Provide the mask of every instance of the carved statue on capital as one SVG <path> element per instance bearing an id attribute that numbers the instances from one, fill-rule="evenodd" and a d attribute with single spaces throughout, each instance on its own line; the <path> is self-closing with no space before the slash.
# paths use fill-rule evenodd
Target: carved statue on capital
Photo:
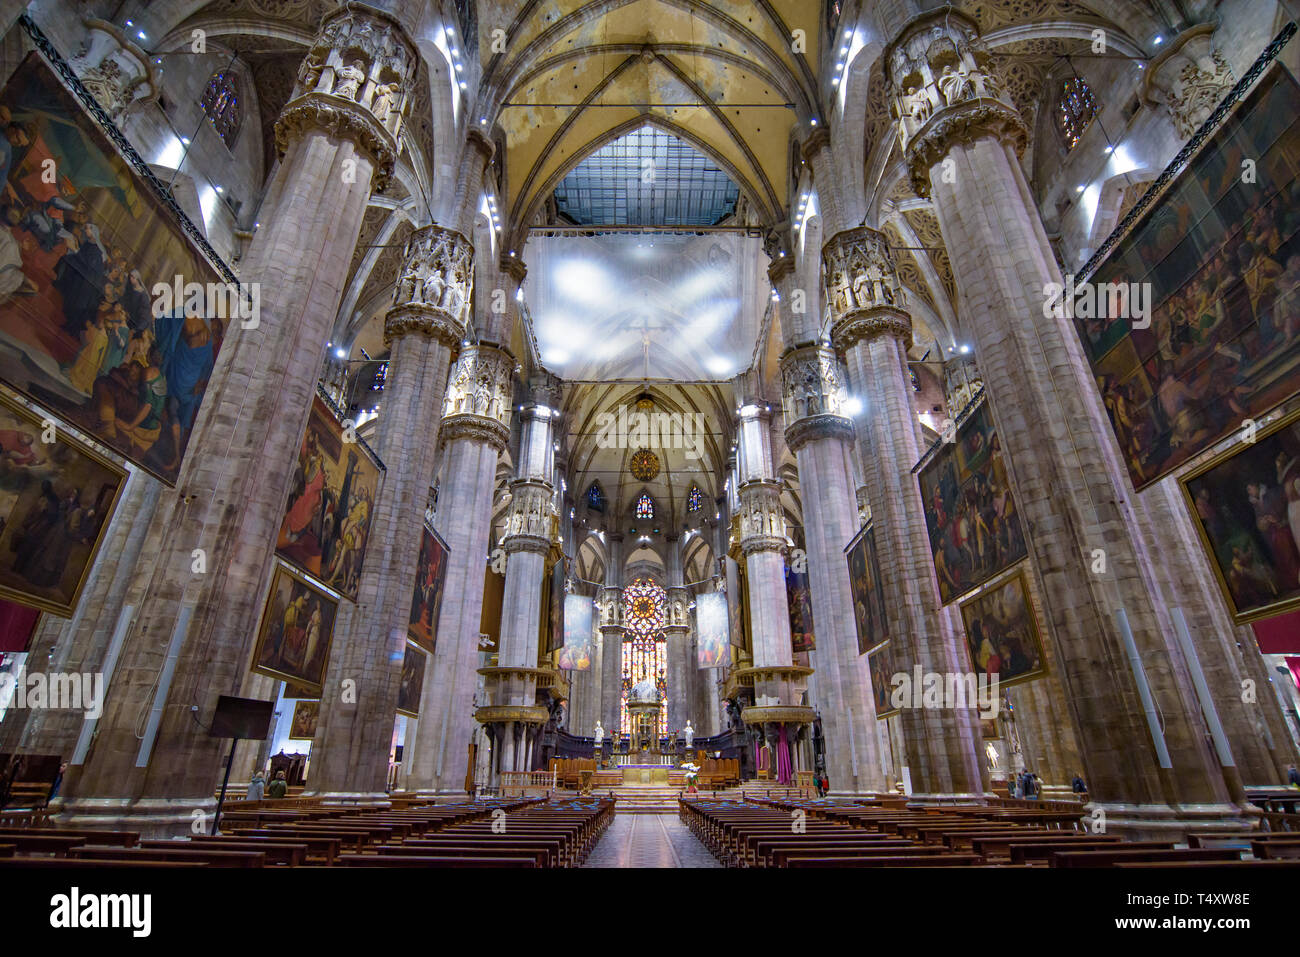
<path id="1" fill-rule="evenodd" d="M 1150 62 L 1144 76 L 1142 96 L 1148 103 L 1165 105 L 1180 136 L 1188 139 L 1207 120 L 1214 109 L 1236 83 L 1236 77 L 1222 54 L 1213 47 L 1214 25 L 1208 23 L 1195 26 L 1176 37 L 1162 53 Z"/>
<path id="2" fill-rule="evenodd" d="M 895 307 L 901 300 L 900 285 L 894 261 L 885 234 L 867 227 L 859 227 L 836 234 L 824 244 L 822 254 L 823 277 L 827 298 L 836 319 L 860 310 L 884 306 Z"/>
<path id="3" fill-rule="evenodd" d="M 375 161 L 375 189 L 385 187 L 396 161 L 398 136 L 413 99 L 413 84 L 420 58 L 395 19 L 377 9 L 348 6 L 327 18 L 299 69 L 294 93 L 276 124 L 276 146 L 283 152 L 291 139 L 311 129 L 320 129 L 352 140 Z"/>
<path id="4" fill-rule="evenodd" d="M 433 224 L 415 231 L 406 242 L 399 278 L 394 290 L 393 305 L 385 322 L 385 336 L 390 340 L 411 332 L 418 332 L 447 341 L 449 345 L 458 345 L 468 322 L 473 282 L 473 247 L 461 233 Z"/>
<path id="5" fill-rule="evenodd" d="M 470 414 L 491 419 L 509 428 L 511 417 L 515 359 L 503 350 L 489 346 L 470 346 L 462 351 L 450 378 L 444 406 L 444 416 Z"/>
<path id="6" fill-rule="evenodd" d="M 161 71 L 145 51 L 129 38 L 121 28 L 109 22 L 88 16 L 81 21 L 87 30 L 86 40 L 70 62 L 82 83 L 111 118 L 118 119 L 128 110 L 158 100 L 162 87 Z"/>
<path id="7" fill-rule="evenodd" d="M 783 411 L 786 423 L 792 424 L 806 418 L 825 415 L 842 415 L 846 392 L 839 359 L 830 348 L 823 345 L 810 345 L 791 350 L 782 356 L 780 363 Z"/>

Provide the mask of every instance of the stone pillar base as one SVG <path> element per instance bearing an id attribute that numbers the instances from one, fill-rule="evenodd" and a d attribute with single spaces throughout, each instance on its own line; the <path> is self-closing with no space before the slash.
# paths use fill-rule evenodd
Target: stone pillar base
<path id="1" fill-rule="evenodd" d="M 1185 840 L 1189 834 L 1209 830 L 1237 829 L 1250 830 L 1256 826 L 1259 810 L 1231 804 L 1138 805 L 1090 802 L 1082 806 L 1082 817 L 1090 829 L 1101 833 L 1118 835 L 1128 840 Z M 1099 810 L 1104 814 L 1104 818 L 1093 816 Z"/>
<path id="2" fill-rule="evenodd" d="M 65 801 L 57 798 L 50 802 L 51 819 L 56 827 L 72 829 L 76 828 L 139 831 L 142 839 L 165 839 L 209 834 L 216 809 L 216 798 L 186 800 L 182 799 L 90 798 Z"/>

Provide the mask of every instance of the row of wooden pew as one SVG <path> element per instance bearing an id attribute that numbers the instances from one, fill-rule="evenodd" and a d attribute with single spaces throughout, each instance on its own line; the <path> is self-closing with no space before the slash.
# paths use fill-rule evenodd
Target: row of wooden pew
<path id="1" fill-rule="evenodd" d="M 26 826 L 0 827 L 0 867 L 199 866 L 258 868 L 268 866 L 430 867 L 569 867 L 582 862 L 614 815 L 612 802 L 601 800 L 547 802 L 537 799 L 417 805 L 379 809 L 351 809 L 323 806 L 248 808 L 223 814 L 221 834 L 168 840 L 142 840 L 139 832 Z"/>
<path id="2" fill-rule="evenodd" d="M 891 800 L 846 803 L 828 800 L 739 802 L 684 798 L 679 802 L 681 820 L 724 865 L 738 867 L 943 867 L 966 866 L 1132 867 L 1169 866 L 1300 866 L 1300 836 L 1234 831 L 1207 832 L 1193 837 L 1188 847 L 1169 840 L 1135 842 L 1082 830 L 1079 810 L 950 805 L 934 807 L 902 806 Z"/>

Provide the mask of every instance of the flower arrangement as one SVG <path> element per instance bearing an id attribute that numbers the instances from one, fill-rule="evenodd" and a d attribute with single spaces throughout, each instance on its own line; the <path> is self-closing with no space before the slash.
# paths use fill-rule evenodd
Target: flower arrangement
<path id="1" fill-rule="evenodd" d="M 680 766 L 686 773 L 685 779 L 690 793 L 696 793 L 696 782 L 698 777 L 699 767 L 692 763 L 684 763 Z"/>

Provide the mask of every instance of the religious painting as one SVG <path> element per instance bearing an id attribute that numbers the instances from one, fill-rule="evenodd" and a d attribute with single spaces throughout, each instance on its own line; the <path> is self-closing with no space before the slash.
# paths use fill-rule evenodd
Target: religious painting
<path id="1" fill-rule="evenodd" d="M 543 599 L 542 606 L 545 611 L 546 639 L 543 649 L 543 654 L 549 654 L 559 649 L 564 642 L 565 628 L 564 620 L 567 571 L 566 560 L 562 557 L 551 566 L 549 574 L 543 584 Z"/>
<path id="2" fill-rule="evenodd" d="M 1300 605 L 1300 410 L 1259 432 L 1254 441 L 1241 443 L 1180 479 L 1186 501 L 1195 518 L 1203 544 L 1235 622 L 1243 623 L 1284 613 Z"/>
<path id="3" fill-rule="evenodd" d="M 1300 390 L 1300 98 L 1300 88 L 1287 71 L 1275 67 L 1259 83 L 1093 272 L 1073 316 L 1135 488 L 1142 489 Z M 1144 314 L 1133 314 L 1134 293 L 1145 301 Z M 1112 309 L 1126 293 L 1130 309 Z M 1106 309 L 1099 301 L 1106 288 Z"/>
<path id="4" fill-rule="evenodd" d="M 559 669 L 573 671 L 586 671 L 591 669 L 594 650 L 593 621 L 593 602 L 590 597 L 577 594 L 569 594 L 565 596 L 564 621 L 564 644 L 560 651 L 558 665 Z"/>
<path id="5" fill-rule="evenodd" d="M 439 617 L 448 564 L 449 549 L 437 534 L 425 525 L 417 566 L 416 580 L 411 604 L 408 629 L 408 638 L 422 648 L 431 653 L 435 650 Z"/>
<path id="6" fill-rule="evenodd" d="M 168 484 L 174 484 L 229 321 L 244 314 L 233 289 L 188 241 L 174 215 L 138 176 L 36 52 L 30 54 L 0 93 L 0 114 L 7 124 L 0 145 L 0 376 L 2 380 Z"/>
<path id="7" fill-rule="evenodd" d="M 804 571 L 800 572 L 795 571 L 787 560 L 785 567 L 786 591 L 790 622 L 793 652 L 798 653 L 816 650 L 813 622 L 813 609 L 805 558 Z"/>
<path id="8" fill-rule="evenodd" d="M 744 563 L 731 560 L 728 564 L 730 569 L 734 569 L 735 577 L 735 587 L 727 590 L 727 598 L 729 613 L 729 637 L 731 644 L 740 649 L 749 648 L 748 595 L 748 582 Z"/>
<path id="9" fill-rule="evenodd" d="M 337 609 L 336 601 L 314 587 L 306 578 L 290 568 L 277 563 L 259 630 L 252 671 L 297 684 L 319 697 L 331 646 L 333 626 Z"/>
<path id="10" fill-rule="evenodd" d="M 347 433 L 318 394 L 313 400 L 276 545 L 277 554 L 340 593 L 355 600 L 370 530 L 380 470 L 356 441 L 346 441 Z"/>
<path id="11" fill-rule="evenodd" d="M 484 577 L 483 591 L 477 648 L 479 652 L 496 652 L 499 647 L 505 581 L 504 574 L 496 571 L 493 562 L 489 561 Z"/>
<path id="12" fill-rule="evenodd" d="M 896 671 L 889 641 L 885 641 L 868 651 L 868 663 L 873 693 L 876 719 L 883 719 L 898 713 L 901 709 L 894 706 L 891 701 L 893 685 L 892 678 Z"/>
<path id="13" fill-rule="evenodd" d="M 726 595 L 716 592 L 697 595 L 696 603 L 697 666 L 701 669 L 717 668 L 730 663 L 730 644 Z"/>
<path id="14" fill-rule="evenodd" d="M 918 477 L 940 595 L 945 604 L 988 581 L 1027 555 L 1027 546 L 1011 488 L 1007 466 L 987 401 L 976 407 L 958 426 L 954 442 L 943 444 L 921 470 Z"/>
<path id="15" fill-rule="evenodd" d="M 41 416 L 0 394 L 0 597 L 69 618 L 77 606 L 87 574 L 101 545 L 126 480 L 125 471 L 57 428 L 44 426 Z"/>
<path id="16" fill-rule="evenodd" d="M 889 637 L 889 626 L 883 596 L 883 587 L 873 527 L 868 525 L 855 537 L 846 550 L 849 570 L 859 654 L 866 653 Z"/>
<path id="17" fill-rule="evenodd" d="M 416 647 L 408 643 L 405 648 L 396 709 L 398 713 L 411 717 L 418 717 L 427 661 L 427 655 Z"/>
<path id="18" fill-rule="evenodd" d="M 976 671 L 998 679 L 1002 686 L 1035 679 L 1045 673 L 1044 660 L 1040 634 L 1029 596 L 1027 575 L 1023 567 L 1013 575 L 961 605 L 961 611 L 971 660 Z"/>
<path id="19" fill-rule="evenodd" d="M 318 699 L 320 696 L 319 692 L 311 689 L 305 688 L 291 681 L 284 682 L 283 698 L 288 699 Z"/>
<path id="20" fill-rule="evenodd" d="M 288 736 L 289 740 L 313 740 L 318 726 L 320 704 L 319 700 L 296 700 Z"/>

